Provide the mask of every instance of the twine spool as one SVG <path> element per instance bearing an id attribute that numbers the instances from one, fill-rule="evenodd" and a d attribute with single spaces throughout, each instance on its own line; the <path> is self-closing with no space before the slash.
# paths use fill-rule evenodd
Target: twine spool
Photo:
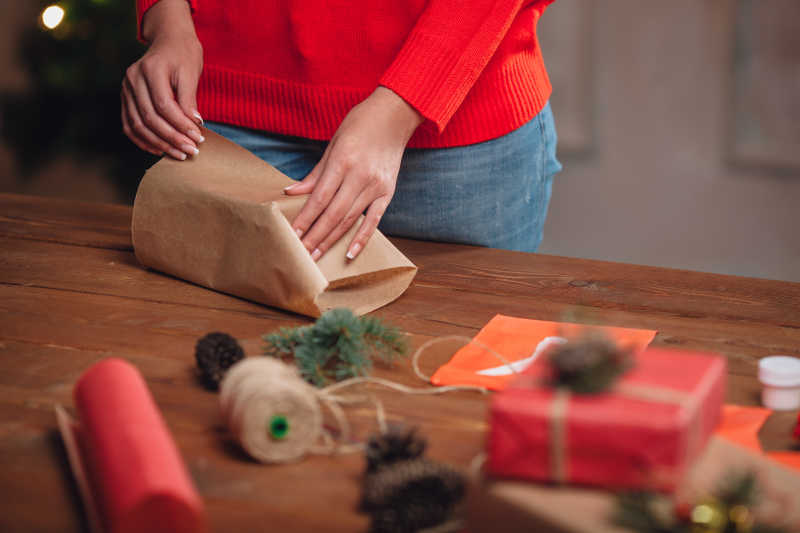
<path id="1" fill-rule="evenodd" d="M 245 359 L 232 367 L 222 384 L 220 401 L 223 418 L 232 434 L 250 456 L 259 461 L 269 463 L 280 463 L 298 460 L 317 444 L 322 430 L 322 415 L 319 401 L 313 387 L 302 380 L 294 368 L 278 360 L 265 357 Z"/>

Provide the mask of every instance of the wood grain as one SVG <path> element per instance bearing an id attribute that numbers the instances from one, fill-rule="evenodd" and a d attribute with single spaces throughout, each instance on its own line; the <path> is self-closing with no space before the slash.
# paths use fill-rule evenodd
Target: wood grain
<path id="1" fill-rule="evenodd" d="M 144 374 L 206 503 L 214 530 L 364 531 L 367 519 L 356 512 L 361 457 L 313 457 L 293 466 L 267 467 L 251 462 L 229 441 L 218 417 L 216 395 L 199 388 L 193 369 L 193 346 L 199 336 L 218 329 L 242 339 L 250 356 L 261 350 L 260 335 L 281 326 L 307 323 L 309 319 L 208 290 L 140 267 L 131 251 L 129 231 L 130 209 L 122 206 L 96 205 L 0 194 L 0 504 L 0 531 L 80 531 L 85 528 L 79 500 L 69 477 L 52 410 L 56 402 L 70 406 L 73 383 L 87 366 L 104 357 L 117 356 L 133 362 Z M 403 240 L 394 241 L 421 269 L 416 281 L 400 299 L 375 313 L 409 332 L 414 347 L 436 335 L 473 335 L 496 313 L 557 321 L 571 314 L 593 322 L 658 330 L 657 344 L 721 352 L 729 358 L 728 401 L 756 405 L 759 388 L 755 375 L 758 358 L 774 353 L 800 355 L 800 284 Z M 464 392 L 432 398 L 410 397 L 375 389 L 391 420 L 417 424 L 430 440 L 430 456 L 464 467 L 482 449 L 485 430 L 486 396 Z M 360 439 L 375 428 L 372 409 L 360 406 L 349 411 Z M 431 372 L 460 346 L 455 342 L 436 346 L 423 360 L 424 370 Z M 421 385 L 407 365 L 376 369 L 376 374 L 411 385 Z M 45 497 L 48 513 L 40 512 Z"/>
<path id="2" fill-rule="evenodd" d="M 30 197 L 7 194 L 0 194 L 0 234 L 30 239 L 73 244 L 81 246 L 131 250 L 130 227 L 131 212 L 129 207 L 119 205 L 84 203 L 52 198 L 45 200 L 30 201 Z"/>

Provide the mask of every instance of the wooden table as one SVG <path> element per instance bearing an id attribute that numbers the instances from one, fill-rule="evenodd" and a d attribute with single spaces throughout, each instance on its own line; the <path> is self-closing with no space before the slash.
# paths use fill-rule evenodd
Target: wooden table
<path id="1" fill-rule="evenodd" d="M 199 387 L 192 370 L 195 340 L 209 331 L 222 330 L 244 340 L 247 352 L 259 353 L 259 336 L 278 327 L 308 322 L 305 318 L 214 292 L 139 267 L 132 252 L 129 233 L 131 208 L 0 194 L 0 531 L 77 531 L 85 527 L 80 501 L 68 470 L 53 411 L 54 404 L 72 405 L 71 390 L 78 376 L 91 363 L 109 355 L 127 358 L 143 372 L 207 506 L 214 531 L 364 531 L 367 519 L 356 512 L 362 457 L 311 457 L 296 465 L 264 466 L 248 460 L 227 438 L 217 411 L 217 396 Z M 719 352 L 728 356 L 730 371 L 728 402 L 758 404 L 757 359 L 770 354 L 800 355 L 800 284 L 405 240 L 393 241 L 420 269 L 410 289 L 397 301 L 375 313 L 413 334 L 414 345 L 434 336 L 457 334 L 472 336 L 496 313 L 548 320 L 562 320 L 569 311 L 603 324 L 658 329 L 654 344 Z M 466 392 L 432 398 L 380 393 L 390 418 L 417 424 L 429 438 L 429 456 L 464 467 L 481 450 L 485 428 L 486 397 Z M 438 349 L 422 366 L 430 372 L 456 350 L 455 344 Z M 405 366 L 378 372 L 404 383 L 420 385 Z M 366 408 L 350 411 L 363 435 L 370 427 L 372 416 Z"/>

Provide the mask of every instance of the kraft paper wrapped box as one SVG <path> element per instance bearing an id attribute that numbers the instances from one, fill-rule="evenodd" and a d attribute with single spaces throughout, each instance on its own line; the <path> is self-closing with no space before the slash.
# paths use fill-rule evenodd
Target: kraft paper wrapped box
<path id="1" fill-rule="evenodd" d="M 307 198 L 283 195 L 283 189 L 293 181 L 245 149 L 205 129 L 205 140 L 198 155 L 183 162 L 165 158 L 149 169 L 139 185 L 133 209 L 132 236 L 136 257 L 143 265 L 216 290 L 258 302 L 315 317 L 334 307 L 349 307 L 358 315 L 366 313 L 397 299 L 410 284 L 417 268 L 377 230 L 355 260 L 345 259 L 347 248 L 359 224 L 355 224 L 318 262 L 314 262 L 290 225 Z"/>
<path id="2" fill-rule="evenodd" d="M 626 533 L 631 531 L 613 523 L 616 493 L 598 488 L 565 486 L 500 479 L 474 479 L 468 492 L 467 511 L 467 530 L 473 533 L 524 533 L 535 532 L 564 533 Z M 771 525 L 783 527 L 785 531 L 800 531 L 800 474 L 718 436 L 714 435 L 677 490 L 682 501 L 699 503 L 715 492 L 734 473 L 752 472 L 756 474 L 759 488 L 762 492 L 755 509 L 756 514 L 768 518 Z"/>
<path id="3" fill-rule="evenodd" d="M 493 397 L 490 409 L 487 470 L 491 476 L 615 488 L 641 488 L 669 490 L 675 487 L 695 459 L 700 455 L 719 420 L 725 391 L 726 364 L 722 357 L 710 354 L 659 349 L 649 349 L 634 356 L 635 364 L 607 393 L 582 395 L 555 390 L 544 382 L 548 364 L 540 359 L 507 388 Z"/>

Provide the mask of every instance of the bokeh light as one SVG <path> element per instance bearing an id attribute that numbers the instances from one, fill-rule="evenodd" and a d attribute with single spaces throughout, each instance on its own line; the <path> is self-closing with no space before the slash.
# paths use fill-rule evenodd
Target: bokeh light
<path id="1" fill-rule="evenodd" d="M 63 8 L 57 5 L 51 5 L 44 9 L 41 15 L 42 22 L 46 28 L 51 29 L 55 28 L 64 20 L 65 12 Z"/>

